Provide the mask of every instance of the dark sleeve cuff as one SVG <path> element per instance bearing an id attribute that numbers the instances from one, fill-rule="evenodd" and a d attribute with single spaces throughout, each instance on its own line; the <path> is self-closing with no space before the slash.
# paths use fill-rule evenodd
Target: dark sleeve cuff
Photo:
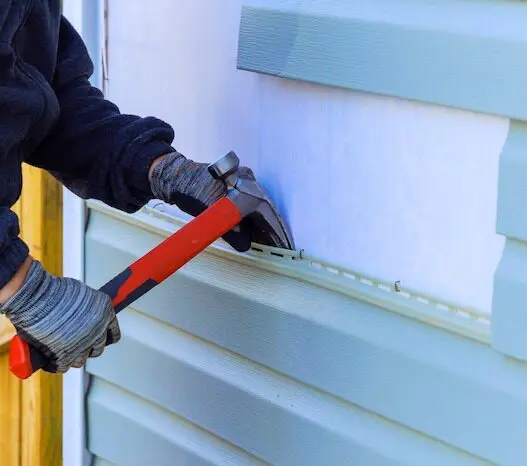
<path id="1" fill-rule="evenodd" d="M 144 145 L 139 145 L 135 154 L 130 158 L 131 162 L 131 169 L 128 178 L 128 185 L 134 189 L 137 200 L 137 209 L 149 201 L 154 198 L 148 175 L 151 166 L 154 160 L 161 156 L 168 154 L 175 151 L 173 147 L 165 142 L 156 140 L 152 140 Z"/>
<path id="2" fill-rule="evenodd" d="M 29 248 L 18 236 L 12 240 L 9 246 L 3 249 L 0 255 L 0 288 L 4 287 L 12 278 L 19 269 L 29 254 Z"/>

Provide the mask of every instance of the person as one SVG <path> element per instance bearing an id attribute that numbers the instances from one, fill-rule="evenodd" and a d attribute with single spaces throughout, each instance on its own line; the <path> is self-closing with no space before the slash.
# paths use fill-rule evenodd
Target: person
<path id="1" fill-rule="evenodd" d="M 12 208 L 20 195 L 22 183 L 21 166 L 23 162 L 48 171 L 66 187 L 83 199 L 91 198 L 128 213 L 133 213 L 155 198 L 174 205 L 194 217 L 226 193 L 225 185 L 210 176 L 206 165 L 187 158 L 173 147 L 174 132 L 169 124 L 156 118 L 122 114 L 116 105 L 105 98 L 100 90 L 89 83 L 94 67 L 82 38 L 60 11 L 60 0 L 17 0 L 0 7 L 0 305 L 0 312 L 8 318 L 20 336 L 47 356 L 49 362 L 43 370 L 53 373 L 64 373 L 72 367 L 82 368 L 89 358 L 100 357 L 106 345 L 118 342 L 122 335 L 109 297 L 78 280 L 49 274 L 39 261 L 32 258 L 28 247 L 20 237 L 19 221 Z M 249 248 L 255 229 L 249 219 L 244 219 L 238 228 L 225 234 L 224 239 L 236 250 L 242 252 Z M 243 167 L 244 176 L 254 177 L 250 169 Z"/>

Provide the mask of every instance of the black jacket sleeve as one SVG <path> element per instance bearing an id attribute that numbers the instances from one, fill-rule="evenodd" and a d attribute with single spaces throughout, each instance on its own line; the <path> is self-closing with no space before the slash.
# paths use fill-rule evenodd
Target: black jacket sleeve
<path id="1" fill-rule="evenodd" d="M 111 206 L 127 212 L 135 212 L 153 197 L 148 180 L 148 170 L 154 158 L 174 150 L 171 146 L 174 136 L 173 129 L 166 123 L 153 117 L 142 118 L 137 116 L 121 114 L 117 106 L 104 98 L 100 90 L 90 84 L 89 79 L 93 72 L 93 64 L 83 41 L 70 23 L 62 16 L 61 21 L 56 69 L 52 84 L 60 106 L 60 116 L 53 129 L 26 162 L 49 171 L 68 188 L 80 197 L 100 200 Z"/>

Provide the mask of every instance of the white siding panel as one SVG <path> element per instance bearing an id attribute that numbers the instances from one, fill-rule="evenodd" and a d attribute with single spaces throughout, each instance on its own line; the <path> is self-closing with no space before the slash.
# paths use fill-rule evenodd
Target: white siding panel
<path id="1" fill-rule="evenodd" d="M 261 77 L 260 150 L 254 160 L 255 172 L 275 196 L 281 208 L 287 212 L 298 245 L 316 256 L 359 272 L 391 282 L 400 281 L 403 285 L 431 295 L 490 312 L 494 272 L 502 253 L 504 241 L 495 231 L 499 156 L 508 132 L 508 122 L 503 119 L 407 101 Z"/>
<path id="2" fill-rule="evenodd" d="M 236 70 L 237 46 L 241 0 L 218 1 L 214 0 L 156 0 L 155 5 L 129 0 L 108 0 L 109 23 L 108 52 L 108 97 L 120 105 L 122 111 L 156 116 L 168 120 L 175 128 L 177 149 L 191 155 L 195 159 L 209 161 L 234 148 L 245 159 L 258 151 L 258 77 Z"/>

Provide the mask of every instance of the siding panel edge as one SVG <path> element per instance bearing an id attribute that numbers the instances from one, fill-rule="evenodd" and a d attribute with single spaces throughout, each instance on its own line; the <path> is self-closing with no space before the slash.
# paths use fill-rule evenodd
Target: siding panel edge
<path id="1" fill-rule="evenodd" d="M 521 58 L 527 56 L 527 30 L 520 23 L 527 21 L 527 6 L 510 2 L 453 2 L 373 1 L 369 4 L 333 0 L 315 1 L 272 0 L 268 1 L 250 1 L 242 8 L 237 65 L 239 69 L 285 78 L 391 96 L 519 119 L 527 119 L 527 95 L 523 79 L 527 74 L 527 61 Z"/>

